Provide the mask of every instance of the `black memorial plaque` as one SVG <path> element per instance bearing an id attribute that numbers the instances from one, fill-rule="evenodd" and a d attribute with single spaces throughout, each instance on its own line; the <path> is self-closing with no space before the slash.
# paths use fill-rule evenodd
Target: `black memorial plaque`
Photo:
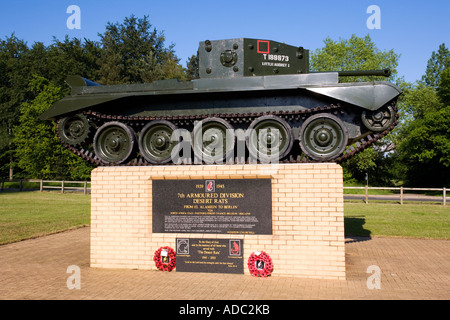
<path id="1" fill-rule="evenodd" d="M 152 207 L 153 211 L 152 218 L 152 232 L 157 233 L 203 233 L 226 234 L 272 234 L 272 208 L 271 179 L 224 179 L 210 180 L 154 180 L 152 187 Z"/>
<path id="2" fill-rule="evenodd" d="M 225 239 L 185 238 L 176 238 L 176 272 L 194 272 L 217 273 L 227 273 L 244 274 L 243 253 L 243 239 Z"/>

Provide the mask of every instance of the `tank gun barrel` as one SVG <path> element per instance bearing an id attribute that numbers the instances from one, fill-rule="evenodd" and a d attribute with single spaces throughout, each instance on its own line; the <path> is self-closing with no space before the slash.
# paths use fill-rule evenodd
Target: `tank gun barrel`
<path id="1" fill-rule="evenodd" d="M 380 76 L 389 77 L 391 74 L 391 70 L 387 68 L 388 69 L 376 70 L 364 70 L 344 71 L 338 71 L 338 75 L 341 77 L 342 76 Z"/>

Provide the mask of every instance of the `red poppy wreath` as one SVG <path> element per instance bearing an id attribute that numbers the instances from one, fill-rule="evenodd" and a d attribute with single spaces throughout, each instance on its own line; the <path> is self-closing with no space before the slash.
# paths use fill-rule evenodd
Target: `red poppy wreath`
<path id="1" fill-rule="evenodd" d="M 176 255 L 175 251 L 171 248 L 167 246 L 159 248 L 154 254 L 154 258 L 153 259 L 158 269 L 164 271 L 172 271 L 176 266 Z"/>
<path id="2" fill-rule="evenodd" d="M 272 260 L 269 255 L 265 252 L 263 251 L 259 251 L 261 252 L 253 252 L 250 256 L 248 260 L 248 267 L 250 272 L 253 276 L 260 277 L 266 277 L 270 276 L 273 269 L 273 265 Z"/>

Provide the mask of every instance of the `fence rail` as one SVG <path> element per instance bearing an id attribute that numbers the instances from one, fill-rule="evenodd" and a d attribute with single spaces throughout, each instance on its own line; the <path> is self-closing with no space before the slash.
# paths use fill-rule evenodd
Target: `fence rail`
<path id="1" fill-rule="evenodd" d="M 12 182 L 19 183 L 19 190 L 21 191 L 24 189 L 23 186 L 24 183 L 39 183 L 39 190 L 42 192 L 47 189 L 55 189 L 60 190 L 62 194 L 67 191 L 76 191 L 80 192 L 81 191 L 85 194 L 90 193 L 91 188 L 90 187 L 90 182 L 86 181 L 77 181 L 53 180 L 31 179 L 22 179 L 18 180 L 1 180 L 1 191 L 3 191 L 5 182 Z"/>
<path id="2" fill-rule="evenodd" d="M 3 191 L 5 182 L 14 182 L 19 183 L 19 190 L 22 191 L 24 182 L 39 183 L 39 189 L 41 192 L 46 189 L 55 189 L 60 190 L 62 194 L 66 191 L 83 191 L 84 195 L 91 191 L 90 182 L 86 181 L 65 181 L 53 180 L 31 179 L 23 179 L 19 180 L 1 180 L 1 191 Z M 344 187 L 344 189 L 365 190 L 365 202 L 368 203 L 369 201 L 369 190 L 390 190 L 399 191 L 399 198 L 394 197 L 393 200 L 400 200 L 400 204 L 403 205 L 405 198 L 405 191 L 437 191 L 442 192 L 442 204 L 446 207 L 447 200 L 446 198 L 447 188 L 421 188 L 399 187 L 370 187 L 367 186 L 363 187 Z"/>
<path id="3" fill-rule="evenodd" d="M 403 205 L 405 198 L 404 190 L 405 191 L 438 191 L 442 192 L 442 202 L 443 206 L 446 206 L 447 199 L 447 188 L 443 187 L 444 188 L 421 188 L 399 187 L 370 187 L 366 186 L 364 187 L 344 187 L 344 189 L 366 190 L 365 191 L 365 199 L 366 205 L 369 201 L 369 190 L 394 190 L 399 191 L 399 196 L 400 204 Z"/>

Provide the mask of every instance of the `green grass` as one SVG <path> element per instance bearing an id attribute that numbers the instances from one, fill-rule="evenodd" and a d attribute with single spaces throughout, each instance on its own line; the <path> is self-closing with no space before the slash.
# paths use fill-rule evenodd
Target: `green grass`
<path id="1" fill-rule="evenodd" d="M 70 193 L 62 194 L 58 192 L 0 192 L 0 244 L 4 244 L 53 233 L 81 226 L 90 224 L 90 195 Z M 450 239 L 450 206 L 444 207 L 440 204 L 426 204 L 422 203 L 406 204 L 373 202 L 367 205 L 361 202 L 345 202 L 344 209 L 345 235 L 368 236 L 390 236 L 423 238 Z"/>
<path id="2" fill-rule="evenodd" d="M 90 224 L 90 195 L 68 193 L 64 194 L 49 192 L 2 192 L 0 195 L 0 244 L 8 243 L 61 231 L 76 227 Z"/>
<path id="3" fill-rule="evenodd" d="M 344 207 L 344 211 L 345 231 L 346 235 L 369 236 L 393 236 L 443 239 L 450 239 L 450 206 L 445 207 L 439 204 L 429 204 L 417 203 L 400 205 L 396 203 L 368 203 L 370 204 L 345 202 Z"/>

